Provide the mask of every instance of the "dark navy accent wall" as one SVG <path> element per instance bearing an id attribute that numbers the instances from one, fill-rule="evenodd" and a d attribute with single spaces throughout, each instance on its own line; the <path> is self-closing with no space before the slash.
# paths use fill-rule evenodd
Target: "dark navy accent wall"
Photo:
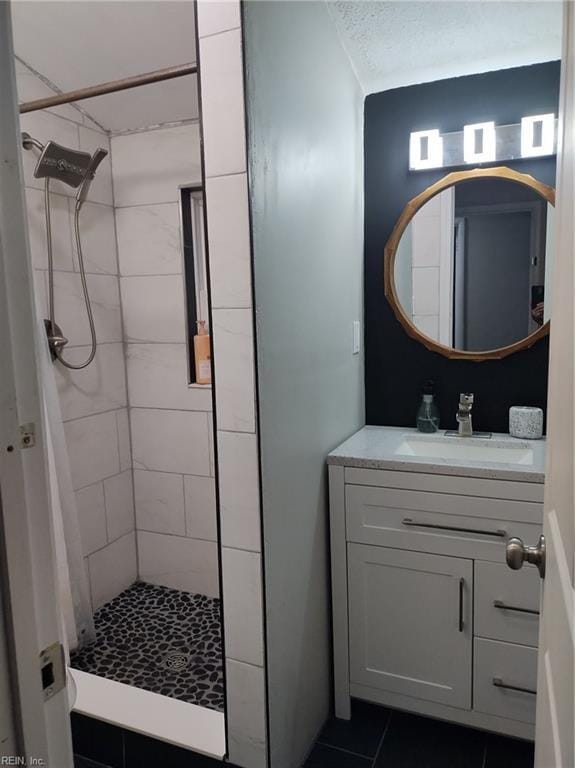
<path id="1" fill-rule="evenodd" d="M 368 96 L 365 103 L 365 318 L 366 419 L 368 425 L 413 426 L 423 383 L 430 378 L 436 381 L 442 428 L 455 427 L 455 413 L 460 391 L 475 392 L 474 427 L 479 430 L 508 432 L 508 408 L 516 403 L 546 407 L 548 356 L 548 339 L 543 339 L 530 349 L 497 361 L 472 362 L 449 360 L 409 338 L 396 319 L 384 295 L 383 270 L 383 249 L 396 221 L 408 201 L 450 171 L 408 172 L 409 135 L 412 131 L 439 128 L 441 132 L 460 131 L 464 125 L 492 120 L 499 124 L 518 123 L 522 116 L 558 111 L 560 62 L 540 64 L 396 89 Z M 509 162 L 505 164 L 518 171 L 530 174 L 549 185 L 555 185 L 555 157 Z"/>

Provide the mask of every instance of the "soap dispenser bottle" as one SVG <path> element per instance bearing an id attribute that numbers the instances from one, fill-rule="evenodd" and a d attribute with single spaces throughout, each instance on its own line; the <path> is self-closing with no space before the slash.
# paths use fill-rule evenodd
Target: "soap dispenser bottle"
<path id="1" fill-rule="evenodd" d="M 210 337 L 206 328 L 206 322 L 203 320 L 197 321 L 198 329 L 197 333 L 194 337 L 194 349 L 195 363 L 196 383 L 206 385 L 211 384 L 211 360 Z"/>
<path id="2" fill-rule="evenodd" d="M 438 431 L 439 427 L 439 411 L 434 400 L 434 381 L 428 380 L 423 388 L 422 399 L 417 415 L 416 422 L 418 431 L 425 433 L 434 433 Z"/>

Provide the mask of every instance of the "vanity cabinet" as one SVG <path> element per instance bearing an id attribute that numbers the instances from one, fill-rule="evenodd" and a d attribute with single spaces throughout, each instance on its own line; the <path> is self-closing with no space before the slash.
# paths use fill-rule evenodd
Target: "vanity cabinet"
<path id="1" fill-rule="evenodd" d="M 526 542 L 537 541 L 541 532 L 543 483 L 432 473 L 356 467 L 339 463 L 329 465 L 336 716 L 348 718 L 350 696 L 524 738 L 534 737 L 540 580 L 534 566 L 513 573 L 505 564 L 505 547 L 509 536 L 519 536 Z"/>

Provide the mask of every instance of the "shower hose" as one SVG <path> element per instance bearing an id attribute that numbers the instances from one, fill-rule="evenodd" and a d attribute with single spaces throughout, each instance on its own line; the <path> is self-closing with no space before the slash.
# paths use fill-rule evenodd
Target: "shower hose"
<path id="1" fill-rule="evenodd" d="M 94 359 L 97 347 L 97 341 L 93 314 L 87 284 L 79 224 L 79 216 L 82 205 L 81 200 L 76 200 L 74 215 L 74 232 L 84 301 L 91 334 L 91 350 L 87 359 L 80 363 L 72 363 L 64 359 L 62 355 L 62 345 L 51 344 L 51 349 L 62 365 L 69 369 L 79 370 L 88 366 Z M 48 292 L 50 332 L 54 336 L 58 336 L 55 317 L 53 247 L 52 242 L 50 194 L 50 179 L 46 176 L 44 190 L 48 262 Z"/>

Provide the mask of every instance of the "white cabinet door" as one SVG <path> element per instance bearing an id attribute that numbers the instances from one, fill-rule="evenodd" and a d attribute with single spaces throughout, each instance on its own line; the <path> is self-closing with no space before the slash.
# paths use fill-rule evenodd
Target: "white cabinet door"
<path id="1" fill-rule="evenodd" d="M 466 709 L 471 707 L 473 562 L 466 559 L 364 545 L 348 544 L 348 569 L 350 636 L 350 675 L 352 683 L 373 688 Z"/>

